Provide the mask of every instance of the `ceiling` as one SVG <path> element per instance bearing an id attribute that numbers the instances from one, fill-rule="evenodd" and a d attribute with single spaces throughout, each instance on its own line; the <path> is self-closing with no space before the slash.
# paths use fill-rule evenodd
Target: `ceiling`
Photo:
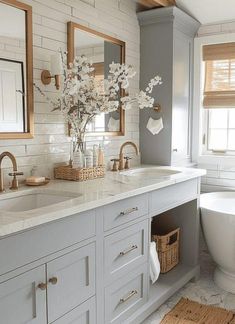
<path id="1" fill-rule="evenodd" d="M 235 21 L 235 0 L 175 0 L 135 0 L 139 5 L 139 10 L 144 10 L 158 7 L 167 6 L 171 5 L 175 3 L 178 7 L 188 13 L 195 18 L 202 24 L 212 24 L 220 22 L 231 21 Z"/>
<path id="2" fill-rule="evenodd" d="M 218 1 L 212 0 L 176 0 L 177 6 L 187 12 L 192 16 L 196 18 L 202 24 L 211 24 L 220 22 L 229 21 L 235 20 L 235 0 L 216 0 Z"/>

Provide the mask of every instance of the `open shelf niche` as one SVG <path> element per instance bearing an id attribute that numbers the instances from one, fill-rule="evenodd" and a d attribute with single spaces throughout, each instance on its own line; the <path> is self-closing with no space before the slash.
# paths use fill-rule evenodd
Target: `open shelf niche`
<path id="1" fill-rule="evenodd" d="M 199 243 L 198 239 L 199 223 L 197 200 L 196 199 L 175 208 L 153 217 L 152 222 L 152 230 L 156 229 L 167 233 L 179 227 L 180 229 L 180 261 L 178 265 L 168 272 L 164 274 L 160 274 L 159 278 L 155 284 L 150 283 L 149 294 L 149 302 L 153 304 L 155 308 L 159 306 L 191 279 L 198 276 L 200 270 L 198 262 L 198 251 Z"/>

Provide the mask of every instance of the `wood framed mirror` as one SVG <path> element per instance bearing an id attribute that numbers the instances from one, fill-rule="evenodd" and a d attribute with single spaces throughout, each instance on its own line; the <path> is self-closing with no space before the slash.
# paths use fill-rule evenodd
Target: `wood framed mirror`
<path id="1" fill-rule="evenodd" d="M 68 36 L 67 40 L 68 56 L 68 63 L 73 62 L 75 56 L 85 55 L 89 59 L 91 60 L 95 68 L 94 73 L 97 80 L 106 78 L 109 72 L 109 66 L 112 62 L 119 63 L 125 63 L 125 42 L 109 36 L 97 31 L 73 22 L 68 22 L 67 27 Z M 125 132 L 125 112 L 120 102 L 119 108 L 117 111 L 107 114 L 103 114 L 96 116 L 93 122 L 88 125 L 87 135 L 123 136 Z M 120 97 L 124 95 L 124 93 L 120 91 Z"/>
<path id="2" fill-rule="evenodd" d="M 32 138 L 34 130 L 33 113 L 33 69 L 32 26 L 32 7 L 28 5 L 15 0 L 0 0 L 0 139 L 15 139 Z"/>

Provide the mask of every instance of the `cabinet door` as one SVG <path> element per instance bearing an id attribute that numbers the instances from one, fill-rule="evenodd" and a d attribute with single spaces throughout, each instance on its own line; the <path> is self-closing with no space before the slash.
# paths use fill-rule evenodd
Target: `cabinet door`
<path id="1" fill-rule="evenodd" d="M 48 319 L 49 323 L 54 321 L 82 303 L 95 294 L 95 244 L 92 243 L 56 259 L 47 264 L 47 273 L 48 285 L 47 289 L 48 299 Z"/>
<path id="2" fill-rule="evenodd" d="M 74 309 L 70 312 L 65 315 L 54 322 L 54 324 L 96 324 L 95 300 L 95 297 L 93 297 L 79 306 Z"/>
<path id="3" fill-rule="evenodd" d="M 41 266 L 30 271 L 24 273 L 5 282 L 0 285 L 0 323 L 9 324 L 47 324 L 46 313 L 46 290 L 42 290 L 38 288 L 38 284 L 45 283 L 45 266 Z"/>
<path id="4" fill-rule="evenodd" d="M 172 121 L 172 161 L 174 165 L 181 161 L 186 162 L 189 157 L 190 153 L 191 109 L 191 82 L 192 74 L 191 76 L 192 66 L 192 40 L 191 38 L 176 30 L 174 32 L 174 50 L 173 85 L 173 98 Z"/>

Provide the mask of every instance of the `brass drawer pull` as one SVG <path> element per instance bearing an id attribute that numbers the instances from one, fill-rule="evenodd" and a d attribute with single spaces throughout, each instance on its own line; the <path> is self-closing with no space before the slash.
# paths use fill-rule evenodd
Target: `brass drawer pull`
<path id="1" fill-rule="evenodd" d="M 51 285 L 56 285 L 58 281 L 57 277 L 53 277 L 49 279 L 49 283 L 53 284 Z"/>
<path id="2" fill-rule="evenodd" d="M 46 290 L 47 286 L 47 284 L 45 283 L 39 283 L 37 287 L 41 290 Z"/>
<path id="3" fill-rule="evenodd" d="M 120 256 L 123 256 L 134 250 L 138 248 L 138 246 L 136 245 L 134 245 L 129 248 L 125 250 L 120 252 L 120 254 L 119 252 Z"/>
<path id="4" fill-rule="evenodd" d="M 135 207 L 131 208 L 125 211 L 120 212 L 121 217 L 122 216 L 127 215 L 133 212 L 138 211 L 138 207 Z"/>
<path id="5" fill-rule="evenodd" d="M 120 299 L 120 303 L 123 303 L 127 301 L 131 298 L 138 293 L 137 290 L 132 290 L 129 294 L 129 295 Z"/>

